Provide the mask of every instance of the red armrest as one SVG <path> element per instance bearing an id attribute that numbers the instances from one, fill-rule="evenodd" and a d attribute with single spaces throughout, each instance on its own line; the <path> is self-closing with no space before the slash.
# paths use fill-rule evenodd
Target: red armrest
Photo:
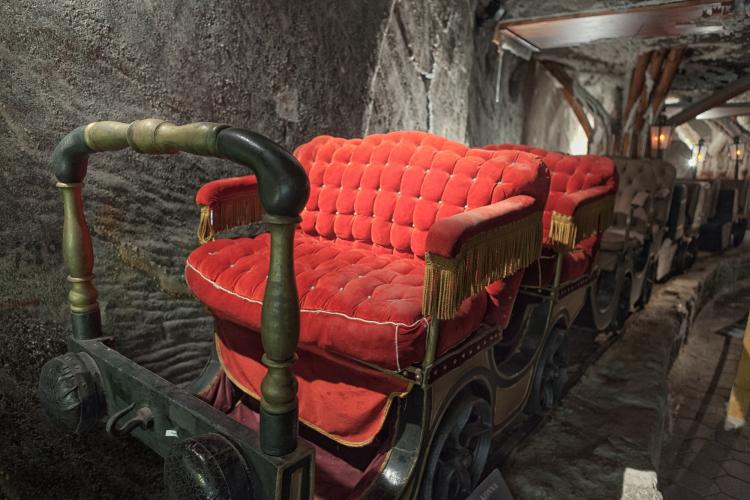
<path id="1" fill-rule="evenodd" d="M 237 226 L 250 224 L 261 220 L 263 209 L 258 193 L 258 188 L 256 176 L 246 176 L 229 178 L 212 181 L 202 186 L 196 194 L 196 202 L 201 208 L 198 236 L 200 243 L 204 243 L 213 239 L 216 232 Z"/>
<path id="2" fill-rule="evenodd" d="M 574 215 L 579 208 L 599 200 L 606 196 L 614 194 L 614 185 L 602 185 L 588 188 L 580 191 L 569 193 L 561 193 L 553 208 L 555 212 L 565 215 Z"/>
<path id="3" fill-rule="evenodd" d="M 446 258 L 453 258 L 459 253 L 464 242 L 479 234 L 520 219 L 527 216 L 535 211 L 535 200 L 531 196 L 523 195 L 517 195 L 489 205 L 470 210 L 437 221 L 429 228 L 426 244 L 426 252 Z"/>
<path id="4" fill-rule="evenodd" d="M 204 206 L 211 206 L 224 200 L 233 198 L 245 195 L 249 196 L 254 195 L 257 191 L 257 178 L 253 175 L 247 176 L 235 177 L 216 180 L 207 183 L 200 188 L 196 194 L 196 204 Z"/>
<path id="5" fill-rule="evenodd" d="M 549 230 L 545 244 L 551 244 L 572 250 L 578 242 L 594 234 L 601 233 L 612 223 L 615 198 L 614 193 L 616 188 L 614 182 L 606 185 L 594 186 L 580 191 L 569 193 L 557 193 L 553 201 L 546 206 L 551 212 L 551 217 Z"/>
<path id="6" fill-rule="evenodd" d="M 453 317 L 463 301 L 495 281 L 503 279 L 524 268 L 539 257 L 541 251 L 542 235 L 541 211 L 535 199 L 527 195 L 517 195 L 495 203 L 437 220 L 428 231 L 426 245 L 423 309 L 425 316 L 433 316 L 439 319 L 449 319 Z"/>

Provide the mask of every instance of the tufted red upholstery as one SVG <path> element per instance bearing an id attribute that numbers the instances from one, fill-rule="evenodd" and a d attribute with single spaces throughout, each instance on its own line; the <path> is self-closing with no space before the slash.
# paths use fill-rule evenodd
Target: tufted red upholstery
<path id="1" fill-rule="evenodd" d="M 391 369 L 400 369 L 420 360 L 424 352 L 424 337 L 428 323 L 421 313 L 424 261 L 386 253 L 376 254 L 345 241 L 326 240 L 298 232 L 295 239 L 295 269 L 301 309 L 301 345 L 320 348 L 370 362 Z M 186 279 L 193 292 L 218 316 L 258 331 L 260 327 L 260 315 L 269 259 L 269 234 L 264 234 L 257 237 L 219 240 L 202 245 L 190 255 L 186 268 Z M 480 325 L 487 308 L 488 294 L 478 294 L 465 301 L 456 318 L 443 322 L 439 350 L 443 353 Z M 493 286 L 492 296 L 500 298 L 504 292 L 504 283 Z"/>
<path id="2" fill-rule="evenodd" d="M 398 254 L 425 256 L 427 233 L 435 221 L 522 194 L 531 196 L 536 205 L 546 198 L 546 183 L 537 181 L 539 160 L 533 155 L 508 150 L 492 154 L 469 148 L 440 137 L 420 132 L 396 132 L 371 135 L 364 139 L 344 139 L 320 135 L 294 152 L 309 175 L 311 187 L 310 199 L 302 213 L 301 231 L 329 239 L 355 241 L 372 247 L 376 251 L 388 250 Z"/>
<path id="3" fill-rule="evenodd" d="M 545 206 L 544 221 L 545 236 L 549 233 L 552 212 L 568 215 L 572 215 L 578 207 L 597 200 L 604 196 L 615 193 L 617 188 L 617 171 L 614 162 L 609 158 L 593 155 L 572 156 L 526 145 L 502 144 L 484 146 L 490 150 L 517 150 L 529 152 L 542 158 L 550 171 L 551 178 L 549 195 Z M 601 235 L 593 235 L 581 241 L 563 257 L 561 282 L 570 281 L 591 271 L 591 266 L 600 244 Z M 524 284 L 531 286 L 544 286 L 554 282 L 555 252 L 547 250 L 537 263 L 528 267 L 524 277 Z"/>
<path id="4" fill-rule="evenodd" d="M 324 353 L 330 363 L 343 356 L 397 371 L 419 361 L 424 357 L 426 332 L 430 321 L 421 314 L 426 252 L 452 258 L 468 238 L 542 210 L 549 186 L 548 172 L 539 158 L 526 152 L 472 149 L 436 136 L 419 132 L 400 132 L 347 140 L 322 135 L 294 151 L 310 179 L 311 193 L 295 236 L 294 263 L 301 310 L 300 347 L 310 353 Z M 217 317 L 217 334 L 226 374 L 244 388 L 258 387 L 264 371 L 257 361 L 231 347 L 247 345 L 244 337 L 257 335 L 269 262 L 269 234 L 254 237 L 210 241 L 193 251 L 186 262 L 186 281 L 195 294 Z M 345 444 L 370 440 L 379 429 L 387 409 L 388 391 L 376 391 L 361 381 L 350 397 L 354 407 L 338 413 L 349 418 L 321 414 L 320 409 L 334 400 L 320 384 L 299 382 L 300 418 Z M 441 321 L 437 354 L 445 353 L 479 327 L 482 320 L 505 327 L 524 274 L 521 270 L 463 301 L 454 319 Z M 254 192 L 254 179 L 239 178 L 202 188 L 197 203 L 206 205 L 243 191 Z M 302 366 L 315 356 L 301 355 L 295 371 L 299 376 L 315 367 Z"/>
<path id="5" fill-rule="evenodd" d="M 550 189 L 545 208 L 544 219 L 545 237 L 549 234 L 551 215 L 553 211 L 565 215 L 572 215 L 578 207 L 595 201 L 604 196 L 615 193 L 617 188 L 617 172 L 615 164 L 612 160 L 606 157 L 594 155 L 568 155 L 557 152 L 550 152 L 533 146 L 512 144 L 484 145 L 487 150 L 515 150 L 529 152 L 542 158 L 551 173 Z"/>
<path id="6" fill-rule="evenodd" d="M 512 221 L 542 208 L 548 187 L 546 171 L 536 155 L 514 151 L 489 152 L 470 148 L 421 131 L 372 135 L 364 139 L 341 139 L 323 135 L 298 148 L 295 154 L 310 177 L 311 193 L 295 238 L 295 268 L 301 307 L 301 343 L 350 356 L 396 370 L 418 361 L 424 352 L 424 335 L 428 321 L 421 315 L 425 250 L 447 257 L 455 255 L 463 240 L 502 223 Z M 217 315 L 257 331 L 269 259 L 268 235 L 262 237 L 212 241 L 194 251 L 187 260 L 186 279 L 193 292 Z M 487 294 L 479 294 L 466 300 L 455 319 L 443 322 L 439 348 L 441 352 L 453 346 L 479 326 L 488 308 Z M 212 182 L 199 193 L 198 204 L 210 204 L 225 195 L 235 196 L 238 190 L 255 190 L 254 177 Z M 508 312 L 499 298 L 504 297 L 511 306 L 516 294 L 510 295 L 502 282 L 493 285 L 490 303 L 494 318 L 507 322 Z"/>
<path id="7" fill-rule="evenodd" d="M 573 280 L 591 272 L 591 267 L 600 244 L 600 237 L 595 235 L 580 241 L 574 249 L 564 254 L 561 272 L 561 283 Z M 539 287 L 548 286 L 554 282 L 555 264 L 556 254 L 550 250 L 546 250 L 538 261 L 527 268 L 523 278 L 523 284 L 527 286 Z"/>

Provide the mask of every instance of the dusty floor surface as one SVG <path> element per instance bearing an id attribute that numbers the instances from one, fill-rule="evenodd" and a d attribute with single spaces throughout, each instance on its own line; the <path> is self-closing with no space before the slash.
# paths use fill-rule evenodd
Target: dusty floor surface
<path id="1" fill-rule="evenodd" d="M 45 361 L 64 351 L 64 339 L 68 332 L 59 323 L 38 321 L 34 305 L 6 307 L 0 303 L 0 323 L 3 327 L 4 346 L 0 351 L 0 499 L 74 499 L 165 498 L 161 459 L 134 440 L 114 440 L 101 431 L 79 438 L 60 431 L 48 420 L 39 407 L 35 394 L 38 373 Z M 749 309 L 750 289 L 745 285 L 709 304 L 699 316 L 688 344 L 672 370 L 671 382 L 674 389 L 674 414 L 684 420 L 676 420 L 673 439 L 665 446 L 659 483 L 667 498 L 696 498 L 695 489 L 701 487 L 690 470 L 699 469 L 710 483 L 704 491 L 709 493 L 708 498 L 733 498 L 728 496 L 709 496 L 722 491 L 744 487 L 736 476 L 749 477 L 750 455 L 747 430 L 739 439 L 716 430 L 739 351 L 731 346 L 738 342 L 731 339 L 727 350 L 725 337 L 714 332 L 731 327 Z M 750 493 L 745 497 L 742 489 L 734 489 L 740 492 L 735 498 L 750 498 Z M 584 366 L 589 363 L 582 358 L 573 361 Z M 590 348 L 594 339 L 582 339 Z M 716 398 L 710 396 L 716 387 Z M 670 461 L 672 455 L 680 460 Z"/>
<path id="2" fill-rule="evenodd" d="M 742 347 L 742 336 L 750 307 L 750 285 L 716 299 L 699 314 L 685 346 L 671 371 L 669 380 L 672 391 L 672 414 L 671 431 L 663 447 L 659 478 L 659 484 L 665 500 L 722 499 L 750 499 L 750 428 L 736 431 L 724 431 L 723 426 L 727 403 L 735 375 Z"/>
<path id="3" fill-rule="evenodd" d="M 49 359 L 65 351 L 64 339 L 67 333 L 59 324 L 34 321 L 34 310 L 0 309 L 3 345 L 0 351 L 0 499 L 144 499 L 165 497 L 162 479 L 162 460 L 135 440 L 118 440 L 111 438 L 101 430 L 83 437 L 76 437 L 58 430 L 42 411 L 36 397 L 36 385 L 41 366 Z"/>

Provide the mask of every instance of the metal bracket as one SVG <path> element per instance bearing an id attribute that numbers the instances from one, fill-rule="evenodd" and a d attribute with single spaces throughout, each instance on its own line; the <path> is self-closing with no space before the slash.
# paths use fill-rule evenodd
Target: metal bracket
<path id="1" fill-rule="evenodd" d="M 110 416 L 106 424 L 106 432 L 116 437 L 124 437 L 128 435 L 137 428 L 147 429 L 153 419 L 153 413 L 149 407 L 145 406 L 139 409 L 134 416 L 119 426 L 118 421 L 135 407 L 135 403 L 131 403 L 126 407 Z"/>

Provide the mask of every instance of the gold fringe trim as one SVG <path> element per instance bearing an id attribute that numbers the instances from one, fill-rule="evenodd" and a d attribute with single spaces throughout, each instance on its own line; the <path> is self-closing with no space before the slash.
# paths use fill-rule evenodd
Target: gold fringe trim
<path id="1" fill-rule="evenodd" d="M 260 198 L 257 194 L 249 195 L 245 193 L 241 196 L 224 199 L 210 206 L 202 205 L 200 211 L 200 218 L 198 230 L 198 237 L 200 244 L 213 240 L 217 232 L 239 226 L 258 222 L 262 219 L 264 212 Z"/>
<path id="2" fill-rule="evenodd" d="M 576 211 L 573 216 L 564 215 L 553 211 L 550 225 L 549 238 L 553 244 L 559 244 L 571 249 L 580 241 L 595 233 L 601 233 L 612 223 L 615 199 L 614 195 L 609 195 L 596 201 L 583 206 Z"/>
<path id="3" fill-rule="evenodd" d="M 424 315 L 440 319 L 449 319 L 453 317 L 463 301 L 493 282 L 507 277 L 538 259 L 541 253 L 542 239 L 542 213 L 538 212 L 526 217 L 475 236 L 463 244 L 458 255 L 452 259 L 427 253 L 426 260 L 422 311 Z"/>

